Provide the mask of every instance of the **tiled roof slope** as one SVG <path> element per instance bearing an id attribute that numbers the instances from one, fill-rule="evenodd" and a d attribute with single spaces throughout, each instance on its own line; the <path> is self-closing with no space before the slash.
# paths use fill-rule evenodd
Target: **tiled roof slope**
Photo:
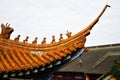
<path id="1" fill-rule="evenodd" d="M 80 57 L 75 60 L 71 62 L 67 65 L 59 70 L 60 71 L 69 72 L 67 71 L 74 72 L 81 72 L 93 74 L 103 74 L 109 71 L 111 66 L 115 63 L 116 63 L 116 62 L 120 64 L 120 44 L 110 44 L 112 45 L 108 45 L 98 46 L 90 47 L 88 52 L 86 52 L 80 56 Z"/>
<path id="2" fill-rule="evenodd" d="M 31 68 L 43 66 L 50 63 L 54 60 L 61 59 L 61 58 L 66 56 L 66 55 L 71 53 L 69 52 L 76 51 L 77 47 L 73 46 L 69 47 L 71 48 L 68 47 L 65 49 L 66 48 L 56 49 L 56 51 L 44 52 L 43 52 L 41 56 L 39 53 L 34 54 L 29 51 L 30 50 L 14 47 L 10 46 L 12 47 L 10 47 L 2 45 L 0 45 L 0 72 L 6 72 L 20 70 L 25 69 L 23 70 L 29 69 L 33 69 Z"/>
<path id="3" fill-rule="evenodd" d="M 70 57 L 74 54 L 76 54 L 77 49 L 84 48 L 82 49 L 87 49 L 84 46 L 84 44 L 86 40 L 85 36 L 79 36 L 81 37 L 76 39 L 68 42 L 64 44 L 56 46 L 49 47 L 39 48 L 38 47 L 34 49 L 33 46 L 37 46 L 37 45 L 25 43 L 17 42 L 11 40 L 7 40 L 1 39 L 0 42 L 0 77 L 6 78 L 9 77 L 14 77 L 18 72 L 18 76 L 24 75 L 20 72 L 25 72 L 25 74 L 31 74 L 29 73 L 27 72 L 30 71 L 36 72 L 36 69 L 40 69 L 39 70 L 46 68 L 46 67 L 55 66 L 55 64 L 59 64 L 58 63 L 54 61 L 60 61 L 59 65 L 60 64 L 62 64 L 61 61 L 62 60 L 66 58 L 66 60 L 69 55 Z M 27 46 L 22 46 L 25 45 L 30 45 L 29 47 Z M 17 45 L 19 44 L 23 44 L 24 45 Z M 63 47 L 58 47 L 61 46 Z M 79 39 L 81 40 L 78 40 Z M 55 48 L 56 47 L 58 48 Z"/>

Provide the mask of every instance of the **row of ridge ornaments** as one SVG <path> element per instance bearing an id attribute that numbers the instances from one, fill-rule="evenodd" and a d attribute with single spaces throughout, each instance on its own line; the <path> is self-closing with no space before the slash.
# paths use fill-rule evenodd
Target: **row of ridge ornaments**
<path id="1" fill-rule="evenodd" d="M 3 39 L 9 39 L 11 34 L 14 30 L 11 26 L 10 28 L 10 24 L 6 23 L 6 25 L 2 24 L 1 25 L 1 29 L 2 27 L 0 37 L 2 36 Z M 18 36 L 14 38 L 14 41 L 19 42 L 19 40 L 21 36 L 22 35 L 18 35 Z M 29 36 L 25 36 L 27 37 L 23 40 L 23 43 L 28 43 Z M 38 37 L 34 37 L 36 38 L 32 41 L 32 44 L 37 44 Z M 72 32 L 70 32 L 69 33 L 68 29 L 66 35 L 68 38 L 71 37 Z M 56 42 L 55 37 L 53 34 L 51 43 L 55 43 Z M 42 44 L 46 44 L 46 37 L 44 37 L 42 42 L 40 43 Z M 64 40 L 63 39 L 63 34 L 60 34 L 59 42 L 60 41 Z M 7 35 L 9 35 L 8 38 L 4 38 L 5 33 Z"/>

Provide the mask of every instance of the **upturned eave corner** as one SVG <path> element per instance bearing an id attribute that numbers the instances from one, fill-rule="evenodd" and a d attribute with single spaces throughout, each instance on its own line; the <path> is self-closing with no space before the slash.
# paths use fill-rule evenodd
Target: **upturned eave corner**
<path id="1" fill-rule="evenodd" d="M 88 25 L 85 29 L 78 33 L 79 34 L 83 33 L 85 36 L 86 38 L 89 34 L 90 36 L 90 33 L 95 24 L 97 23 L 107 8 L 108 7 L 112 7 L 110 5 L 106 4 L 98 16 Z M 83 48 L 85 52 L 89 50 L 88 48 L 84 47 Z M 86 43 L 86 40 L 85 41 Z M 84 44 L 85 46 L 85 43 Z"/>

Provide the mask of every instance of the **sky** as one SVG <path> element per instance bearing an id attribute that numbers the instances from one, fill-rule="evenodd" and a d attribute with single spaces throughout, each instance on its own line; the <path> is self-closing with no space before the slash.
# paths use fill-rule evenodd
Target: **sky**
<path id="1" fill-rule="evenodd" d="M 52 35 L 55 35 L 57 41 L 59 40 L 59 36 L 61 32 L 62 33 L 65 40 L 67 38 L 65 35 L 65 34 L 67 30 L 73 33 L 71 34 L 73 35 L 85 28 L 88 25 L 95 19 L 100 12 L 104 6 L 105 4 L 109 4 L 111 7 L 112 8 L 108 8 L 100 19 L 98 23 L 96 24 L 92 30 L 90 35 L 88 36 L 87 37 L 86 46 L 95 46 L 100 45 L 113 44 L 120 43 L 120 4 L 119 6 L 120 0 L 0 0 L 0 24 L 2 23 L 6 24 L 7 23 L 11 24 L 9 25 L 14 28 L 14 31 L 11 36 L 11 39 L 13 39 L 18 35 L 20 34 L 21 36 L 20 40 L 21 42 L 26 38 L 24 37 L 29 36 L 29 43 L 30 43 L 35 39 L 33 38 L 38 37 L 38 43 L 39 45 L 45 36 L 47 39 L 47 43 L 50 43 L 52 38 Z"/>

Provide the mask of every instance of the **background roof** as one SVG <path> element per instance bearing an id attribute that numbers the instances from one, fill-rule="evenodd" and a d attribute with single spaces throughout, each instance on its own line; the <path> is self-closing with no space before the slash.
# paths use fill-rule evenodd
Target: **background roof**
<path id="1" fill-rule="evenodd" d="M 89 51 L 84 53 L 78 58 L 75 60 L 71 62 L 67 65 L 59 70 L 61 72 L 81 72 L 95 74 L 103 74 L 107 72 L 108 70 L 109 72 L 110 67 L 116 62 L 120 63 L 120 44 L 114 44 L 116 45 L 111 45 L 97 46 L 91 47 Z M 82 63 L 79 62 L 83 61 L 82 62 Z"/>

